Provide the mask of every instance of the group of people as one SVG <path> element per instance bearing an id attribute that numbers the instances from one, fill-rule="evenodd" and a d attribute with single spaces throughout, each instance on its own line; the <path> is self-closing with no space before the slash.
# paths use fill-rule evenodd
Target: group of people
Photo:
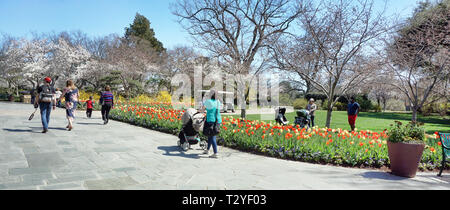
<path id="1" fill-rule="evenodd" d="M 350 101 L 347 106 L 347 108 L 348 122 L 350 126 L 352 131 L 356 130 L 355 129 L 356 120 L 360 110 L 360 106 L 356 101 L 355 97 L 351 97 Z M 311 98 L 306 108 L 309 111 L 310 117 L 309 127 L 314 127 L 315 125 L 315 121 L 314 123 L 315 117 L 315 111 L 317 110 L 317 106 L 315 103 L 315 99 Z"/>
<path id="2" fill-rule="evenodd" d="M 63 98 L 65 101 L 66 116 L 68 121 L 68 125 L 66 127 L 70 132 L 73 128 L 73 124 L 75 117 L 75 112 L 79 103 L 79 91 L 72 80 L 66 81 L 66 86 L 62 92 L 58 89 L 55 90 L 52 84 L 52 80 L 50 77 L 46 77 L 43 82 L 45 83 L 39 87 L 35 96 L 34 101 L 34 107 L 40 109 L 41 118 L 43 129 L 42 133 L 47 133 L 49 126 L 51 110 L 55 110 L 57 106 L 61 108 L 61 102 Z M 104 124 L 108 124 L 109 114 L 110 110 L 114 107 L 114 97 L 109 86 L 106 86 L 104 93 L 103 91 L 100 98 L 100 102 L 102 105 L 102 117 Z M 91 96 L 89 100 L 86 102 L 87 106 L 86 114 L 89 119 L 91 117 L 94 103 Z"/>

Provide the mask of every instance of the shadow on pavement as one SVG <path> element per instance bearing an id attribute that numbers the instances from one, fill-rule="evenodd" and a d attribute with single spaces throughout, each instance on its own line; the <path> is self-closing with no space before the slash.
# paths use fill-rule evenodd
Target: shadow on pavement
<path id="1" fill-rule="evenodd" d="M 79 122 L 75 124 L 84 125 L 103 125 L 103 123 L 85 123 Z"/>
<path id="2" fill-rule="evenodd" d="M 375 171 L 369 171 L 371 172 L 366 172 L 361 175 L 365 178 L 377 179 L 388 180 L 393 180 L 397 181 L 402 180 L 409 179 L 409 178 L 397 176 L 391 174 L 387 172 Z"/>
<path id="3" fill-rule="evenodd" d="M 23 132 L 36 133 L 41 133 L 39 132 L 34 131 L 31 129 L 10 129 L 4 128 L 3 130 L 10 132 L 25 133 Z"/>
<path id="4" fill-rule="evenodd" d="M 64 131 L 68 129 L 64 128 L 60 128 L 50 127 L 47 129 L 52 130 L 63 130 Z M 32 129 L 42 129 L 42 127 L 29 127 Z"/>
<path id="5" fill-rule="evenodd" d="M 169 156 L 177 156 L 187 158 L 195 159 L 199 159 L 202 158 L 198 155 L 200 154 L 187 154 L 183 151 L 182 150 L 179 146 L 158 146 L 160 147 L 156 147 L 160 150 L 162 150 L 166 152 L 164 155 Z"/>

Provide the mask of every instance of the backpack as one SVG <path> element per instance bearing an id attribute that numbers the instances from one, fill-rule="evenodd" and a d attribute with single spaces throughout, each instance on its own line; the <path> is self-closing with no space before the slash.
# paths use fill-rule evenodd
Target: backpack
<path id="1" fill-rule="evenodd" d="M 51 87 L 47 85 L 43 85 L 42 87 L 42 91 L 39 94 L 39 96 L 40 102 L 47 103 L 51 103 L 53 99 L 53 93 Z"/>

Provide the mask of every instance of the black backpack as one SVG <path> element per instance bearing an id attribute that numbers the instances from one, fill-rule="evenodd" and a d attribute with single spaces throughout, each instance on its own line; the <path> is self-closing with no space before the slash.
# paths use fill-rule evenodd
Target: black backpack
<path id="1" fill-rule="evenodd" d="M 41 85 L 41 91 L 39 95 L 40 102 L 49 103 L 51 103 L 53 99 L 53 92 L 51 87 L 47 85 L 43 85 L 42 87 Z"/>

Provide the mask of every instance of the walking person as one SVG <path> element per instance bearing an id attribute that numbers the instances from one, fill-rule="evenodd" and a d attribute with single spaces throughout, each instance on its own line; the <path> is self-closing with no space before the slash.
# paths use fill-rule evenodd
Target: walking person
<path id="1" fill-rule="evenodd" d="M 348 105 L 347 111 L 348 113 L 348 121 L 351 128 L 351 131 L 354 131 L 355 129 L 356 120 L 359 113 L 360 107 L 360 105 L 355 101 L 355 97 L 351 97 L 351 100 L 349 104 Z"/>
<path id="2" fill-rule="evenodd" d="M 51 109 L 55 110 L 56 108 L 55 92 L 51 84 L 52 81 L 50 77 L 46 77 L 44 80 L 44 84 L 38 88 L 34 103 L 34 106 L 37 108 L 39 105 L 41 117 L 41 121 L 43 126 L 43 130 L 42 133 L 47 133 L 48 131 L 49 124 L 50 120 Z"/>
<path id="3" fill-rule="evenodd" d="M 209 95 L 210 93 L 210 99 L 205 101 L 203 105 L 202 110 L 206 110 L 206 119 L 204 127 L 204 131 L 203 133 L 208 136 L 208 143 L 207 150 L 203 152 L 208 156 L 211 145 L 213 148 L 214 154 L 209 157 L 213 158 L 217 158 L 218 156 L 217 146 L 216 135 L 218 134 L 208 135 L 204 133 L 207 133 L 205 129 L 207 129 L 211 130 L 216 133 L 220 129 L 220 125 L 222 121 L 219 108 L 220 106 L 220 102 L 217 98 L 218 96 L 218 92 L 214 90 L 210 90 Z"/>
<path id="4" fill-rule="evenodd" d="M 317 109 L 317 104 L 316 106 L 315 101 L 312 97 L 309 101 L 309 103 L 306 108 L 309 112 L 310 116 L 311 121 L 310 119 L 309 125 L 310 127 L 314 127 L 315 125 L 314 118 L 315 120 L 315 112 Z"/>
<path id="5" fill-rule="evenodd" d="M 56 107 L 59 107 L 60 109 L 61 105 L 61 98 L 60 100 L 62 93 L 59 88 L 56 88 L 55 94 L 56 100 L 57 102 Z"/>
<path id="6" fill-rule="evenodd" d="M 101 93 L 100 102 L 100 103 L 102 106 L 101 111 L 103 120 L 105 125 L 108 123 L 109 119 L 109 114 L 110 110 L 114 107 L 114 97 L 112 93 L 111 94 L 111 89 L 109 85 L 108 84 L 105 88 L 105 91 Z"/>
<path id="7" fill-rule="evenodd" d="M 77 88 L 72 80 L 68 80 L 66 83 L 66 87 L 63 92 L 60 99 L 62 100 L 63 96 L 65 98 L 66 116 L 68 120 L 68 125 L 67 127 L 70 132 L 73 128 L 73 122 L 75 118 L 75 112 L 78 104 L 79 94 L 78 88 Z"/>
<path id="8" fill-rule="evenodd" d="M 93 96 L 90 96 L 88 101 L 86 101 L 86 105 L 87 109 L 86 110 L 86 114 L 88 118 L 91 118 L 93 109 L 93 104 L 94 104 L 93 100 Z"/>

